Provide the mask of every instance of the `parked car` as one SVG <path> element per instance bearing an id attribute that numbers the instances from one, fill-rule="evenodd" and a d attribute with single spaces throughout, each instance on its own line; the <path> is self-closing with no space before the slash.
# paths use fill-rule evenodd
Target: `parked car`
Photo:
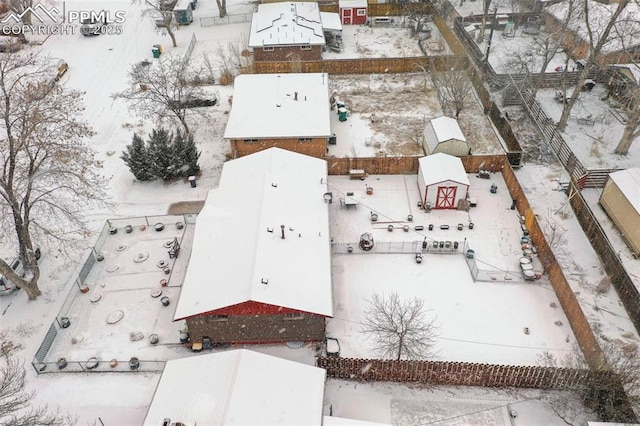
<path id="1" fill-rule="evenodd" d="M 169 108 L 189 108 L 204 107 L 213 106 L 217 104 L 217 97 L 213 96 L 209 96 L 202 98 L 198 98 L 189 96 L 179 100 L 173 100 L 168 103 Z"/>
<path id="2" fill-rule="evenodd" d="M 7 277 L 3 275 L 0 275 L 0 296 L 8 295 L 20 289 Z M 21 260 L 16 257 L 9 265 L 14 272 L 19 276 L 23 278 L 25 277 L 24 267 Z"/>
<path id="3" fill-rule="evenodd" d="M 80 33 L 84 36 L 97 36 L 101 34 L 103 30 L 101 29 L 107 25 L 106 19 L 103 21 L 93 18 L 88 18 L 82 19 L 80 29 Z"/>

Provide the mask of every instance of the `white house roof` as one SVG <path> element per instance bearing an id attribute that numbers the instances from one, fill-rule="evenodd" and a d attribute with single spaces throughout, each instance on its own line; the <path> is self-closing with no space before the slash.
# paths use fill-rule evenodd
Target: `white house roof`
<path id="1" fill-rule="evenodd" d="M 279 2 L 258 4 L 258 11 L 253 14 L 248 45 L 253 48 L 268 46 L 313 45 L 324 45 L 325 42 L 319 8 L 317 2 Z"/>
<path id="2" fill-rule="evenodd" d="M 339 0 L 339 7 L 340 9 L 347 8 L 367 8 L 368 4 L 367 0 Z"/>
<path id="3" fill-rule="evenodd" d="M 458 123 L 455 119 L 446 116 L 442 116 L 431 120 L 429 124 L 432 128 L 437 138 L 438 142 L 441 142 L 453 139 L 461 140 L 467 142 Z"/>
<path id="4" fill-rule="evenodd" d="M 251 301 L 327 316 L 333 316 L 328 207 L 323 197 L 327 190 L 327 161 L 276 148 L 272 148 L 225 163 L 218 188 L 209 191 L 203 210 L 197 217 L 192 252 L 174 317 L 176 320 Z M 281 225 L 284 225 L 284 240 Z"/>
<path id="5" fill-rule="evenodd" d="M 461 160 L 457 157 L 442 153 L 437 153 L 419 159 L 419 166 L 422 171 L 422 175 L 426 186 L 445 181 L 452 181 L 469 186 L 470 184 L 469 180 Z"/>
<path id="6" fill-rule="evenodd" d="M 338 13 L 326 12 L 320 12 L 323 30 L 328 31 L 342 31 L 342 24 L 340 19 L 340 15 Z"/>
<path id="7" fill-rule="evenodd" d="M 615 52 L 633 47 L 638 45 L 638 38 L 637 36 L 640 31 L 640 23 L 637 18 L 640 14 L 640 8 L 636 2 L 629 2 L 618 18 L 609 35 L 608 39 L 602 47 L 602 53 L 608 53 Z M 609 4 L 605 4 L 592 0 L 586 0 L 589 8 L 589 21 L 595 37 L 595 42 L 597 42 L 603 30 L 613 14 L 618 4 L 616 1 Z M 581 39 L 585 41 L 589 40 L 587 29 L 584 19 L 583 13 L 577 13 L 574 9 L 568 27 L 576 33 Z M 547 11 L 554 16 L 561 22 L 565 22 L 569 10 L 570 2 L 566 1 L 562 1 L 546 8 Z"/>
<path id="8" fill-rule="evenodd" d="M 639 214 L 640 212 L 640 168 L 636 167 L 614 172 L 609 175 L 611 179 L 625 196 L 629 202 Z"/>
<path id="9" fill-rule="evenodd" d="M 191 425 L 321 425 L 322 417 L 325 370 L 323 369 L 244 349 L 234 350 L 167 361 L 144 421 L 144 426 L 160 426 L 165 418 Z"/>
<path id="10" fill-rule="evenodd" d="M 226 128 L 224 137 L 230 139 L 274 138 L 301 137 L 331 137 L 328 73 L 294 73 L 292 74 L 247 74 L 236 77 L 234 82 L 233 103 Z"/>

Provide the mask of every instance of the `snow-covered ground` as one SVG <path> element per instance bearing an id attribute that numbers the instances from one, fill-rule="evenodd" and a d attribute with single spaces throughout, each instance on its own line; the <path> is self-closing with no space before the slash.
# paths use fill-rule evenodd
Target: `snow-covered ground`
<path id="1" fill-rule="evenodd" d="M 151 19 L 141 17 L 141 5 L 125 1 L 66 1 L 66 8 L 127 10 L 123 34 L 86 38 L 79 35 L 52 36 L 41 46 L 45 54 L 66 59 L 70 68 L 63 84 L 86 91 L 86 118 L 98 133 L 89 141 L 104 162 L 104 175 L 111 177 L 110 192 L 117 207 L 114 211 L 86 212 L 95 233 L 86 240 L 86 248 L 94 244 L 106 218 L 166 214 L 171 204 L 183 201 L 203 200 L 209 188 L 216 187 L 228 147 L 222 137 L 233 88 L 217 85 L 222 103 L 190 118 L 201 154 L 202 174 L 195 189 L 182 181 L 169 183 L 157 182 L 143 184 L 135 182 L 118 155 L 131 140 L 133 130 L 147 134 L 156 123 L 142 122 L 128 111 L 124 102 L 111 100 L 110 95 L 126 87 L 129 65 L 152 58 L 151 46 L 162 43 L 166 54 L 182 54 L 194 32 L 199 41 L 193 58 L 201 57 L 200 49 L 214 53 L 219 46 L 241 43 L 249 27 L 243 23 L 201 28 L 199 18 L 218 14 L 214 0 L 200 0 L 194 14 L 194 24 L 177 31 L 178 48 L 171 48 L 168 37 L 157 33 Z M 388 275 L 386 281 L 426 281 L 418 290 L 425 293 L 444 326 L 439 348 L 442 359 L 484 360 L 514 358 L 523 362 L 533 362 L 533 353 L 546 349 L 565 351 L 568 326 L 561 311 L 549 306 L 556 296 L 542 281 L 524 284 L 469 283 L 463 275 L 469 271 L 464 261 L 432 259 L 438 255 L 427 255 L 424 263 L 418 266 L 410 255 L 337 255 L 333 266 L 343 284 L 340 291 L 347 296 L 344 283 L 361 283 L 339 308 L 353 312 L 356 319 L 361 298 L 369 293 L 366 283 L 380 282 L 381 264 L 403 265 L 398 275 Z M 40 283 L 43 294 L 37 301 L 28 302 L 23 291 L 0 299 L 0 339 L 14 344 L 14 354 L 26 363 L 31 388 L 38 391 L 33 404 L 48 404 L 78 416 L 79 424 L 140 425 L 160 376 L 156 373 L 54 374 L 39 375 L 28 365 L 69 293 L 75 291 L 73 280 L 87 252 L 80 247 L 71 249 L 71 259 L 49 250 L 44 253 Z M 365 384 L 328 380 L 324 412 L 346 417 L 403 424 L 419 424 L 450 419 L 446 424 L 509 424 L 506 408 L 512 403 L 522 424 L 564 424 L 543 401 L 548 392 L 459 388 L 441 388 L 421 391 L 405 385 Z M 600 265 L 553 179 L 562 178 L 562 171 L 556 165 L 540 166 L 527 164 L 516 173 L 538 215 L 557 221 L 564 237 L 559 257 L 592 324 L 602 336 L 636 344 L 640 341 L 613 290 L 602 294 L 594 289 L 605 276 Z M 494 265 L 501 257 L 509 270 L 518 261 L 515 253 L 506 260 L 494 249 L 500 241 L 507 239 L 516 245 L 517 235 L 496 234 L 480 225 L 467 237 L 477 245 L 487 242 L 487 250 L 478 250 L 478 258 Z M 314 347 L 293 350 L 283 345 L 251 348 L 301 362 L 313 363 Z M 377 210 L 402 217 L 416 205 L 407 195 L 398 212 L 388 210 L 389 206 L 375 206 Z M 368 199 L 355 209 L 339 210 L 340 214 L 360 215 L 355 223 L 366 223 Z M 508 200 L 501 199 L 503 204 L 480 203 L 473 215 L 507 209 Z M 254 4 L 230 1 L 229 13 L 250 13 Z M 343 349 L 354 354 L 363 353 L 368 342 L 356 340 Z M 328 324 L 332 332 L 349 334 L 348 327 L 339 324 L 341 317 Z M 95 337 L 85 329 L 74 332 L 89 344 Z M 374 197 L 383 195 L 384 183 L 373 182 Z M 406 233 L 382 231 L 384 237 L 404 238 Z M 142 251 L 128 244 L 118 256 Z M 360 225 L 344 236 L 350 240 L 360 234 Z M 482 114 L 469 113 L 469 120 L 487 120 Z M 156 253 L 165 236 L 145 252 Z M 525 324 L 535 331 L 527 337 L 520 330 Z M 106 303 L 111 297 L 105 283 L 102 297 Z M 451 292 L 457 291 L 459 306 L 452 304 Z M 189 356 L 191 352 L 171 350 L 174 356 Z M 589 415 L 579 414 L 574 420 L 584 423 Z M 177 333 L 175 327 L 167 331 L 168 341 Z M 505 345 L 509 337 L 522 349 Z M 146 333 L 157 331 L 151 323 L 145 325 Z M 338 187 L 344 183 L 340 178 L 330 181 Z M 140 300 L 151 301 L 146 289 Z M 125 334 L 122 345 L 133 345 Z M 157 312 L 162 312 L 161 307 L 146 304 Z M 481 1 L 463 3 L 481 7 Z M 117 299 L 122 304 L 127 298 L 125 293 Z M 172 301 L 178 289 L 170 288 Z M 160 279 L 154 271 L 152 280 Z M 437 238 L 457 238 L 449 235 Z"/>

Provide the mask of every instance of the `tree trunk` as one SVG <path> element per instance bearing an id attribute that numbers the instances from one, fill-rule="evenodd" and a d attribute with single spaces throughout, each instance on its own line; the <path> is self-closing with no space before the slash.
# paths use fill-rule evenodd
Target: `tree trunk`
<path id="1" fill-rule="evenodd" d="M 216 0 L 217 5 L 219 10 L 219 17 L 222 18 L 226 16 L 227 15 L 226 6 L 226 0 Z"/>
<path id="2" fill-rule="evenodd" d="M 634 105 L 634 109 L 629 116 L 628 120 L 625 126 L 623 134 L 619 142 L 614 151 L 617 154 L 624 155 L 628 154 L 628 152 L 635 138 L 639 135 L 640 131 L 638 128 L 638 124 L 640 123 L 640 105 Z"/>
<path id="3" fill-rule="evenodd" d="M 34 300 L 42 294 L 38 287 L 36 282 L 26 282 L 28 283 L 20 288 L 24 289 L 28 297 L 28 300 Z"/>
<path id="4" fill-rule="evenodd" d="M 559 121 L 557 127 L 560 132 L 563 132 L 566 128 L 571 111 L 577 100 L 582 87 L 589 73 L 593 66 L 593 61 L 589 61 L 581 73 L 578 80 L 577 84 L 574 88 L 570 97 L 564 105 L 563 111 Z M 562 72 L 566 72 L 566 68 L 565 70 Z"/>
<path id="5" fill-rule="evenodd" d="M 175 35 L 172 28 L 171 29 L 171 24 L 170 24 L 166 26 L 167 32 L 170 37 L 172 41 L 172 45 L 174 48 L 177 47 L 177 43 Z"/>

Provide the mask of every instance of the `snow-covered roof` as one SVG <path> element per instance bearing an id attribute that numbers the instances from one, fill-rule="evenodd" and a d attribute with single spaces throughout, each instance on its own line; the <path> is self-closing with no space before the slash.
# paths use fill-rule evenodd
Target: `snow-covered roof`
<path id="1" fill-rule="evenodd" d="M 331 137 L 328 73 L 293 73 L 291 74 L 247 74 L 236 77 L 234 81 L 233 103 L 224 135 L 227 139 L 278 138 L 303 137 Z"/>
<path id="2" fill-rule="evenodd" d="M 614 172 L 609 175 L 611 179 L 625 196 L 629 202 L 639 214 L 640 212 L 640 168 L 636 167 Z"/>
<path id="3" fill-rule="evenodd" d="M 442 153 L 436 153 L 419 159 L 419 166 L 421 170 L 425 185 L 429 185 L 449 180 L 466 185 L 471 185 L 461 160 L 457 157 Z"/>
<path id="4" fill-rule="evenodd" d="M 166 418 L 189 425 L 321 425 L 325 376 L 323 369 L 244 349 L 240 349 L 167 361 L 143 424 L 147 426 L 160 426 Z"/>
<path id="5" fill-rule="evenodd" d="M 466 140 L 458 123 L 455 119 L 446 116 L 442 116 L 431 120 L 429 124 L 432 128 L 437 138 L 438 142 L 441 142 L 453 139 L 464 141 Z"/>
<path id="6" fill-rule="evenodd" d="M 325 42 L 319 8 L 317 2 L 279 2 L 259 4 L 257 12 L 253 14 L 249 38 L 249 47 L 305 45 L 324 45 Z"/>
<path id="7" fill-rule="evenodd" d="M 328 209 L 323 196 L 327 191 L 327 161 L 277 148 L 272 148 L 225 163 L 218 188 L 209 191 L 204 207 L 197 218 L 192 252 L 174 317 L 177 320 L 251 301 L 327 316 L 333 316 Z M 281 225 L 284 225 L 284 240 Z"/>
<path id="8" fill-rule="evenodd" d="M 602 49 L 602 53 L 609 53 L 631 48 L 638 45 L 638 36 L 640 33 L 640 23 L 637 18 L 640 14 L 640 6 L 635 2 L 629 2 L 618 18 L 615 25 L 610 32 L 607 40 Z M 589 13 L 589 20 L 594 36 L 594 42 L 598 41 L 602 32 L 618 6 L 618 2 L 612 2 L 609 4 L 604 4 L 594 0 L 587 0 Z M 574 7 L 568 27 L 572 30 L 585 41 L 589 40 L 585 19 L 581 7 L 577 9 Z M 561 22 L 565 22 L 569 7 L 571 2 L 565 1 L 546 7 L 547 11 Z"/>
<path id="9" fill-rule="evenodd" d="M 339 7 L 340 9 L 347 8 L 367 8 L 368 4 L 367 0 L 339 0 Z"/>
<path id="10" fill-rule="evenodd" d="M 326 12 L 320 12 L 323 30 L 328 31 L 342 31 L 342 24 L 338 13 Z"/>

